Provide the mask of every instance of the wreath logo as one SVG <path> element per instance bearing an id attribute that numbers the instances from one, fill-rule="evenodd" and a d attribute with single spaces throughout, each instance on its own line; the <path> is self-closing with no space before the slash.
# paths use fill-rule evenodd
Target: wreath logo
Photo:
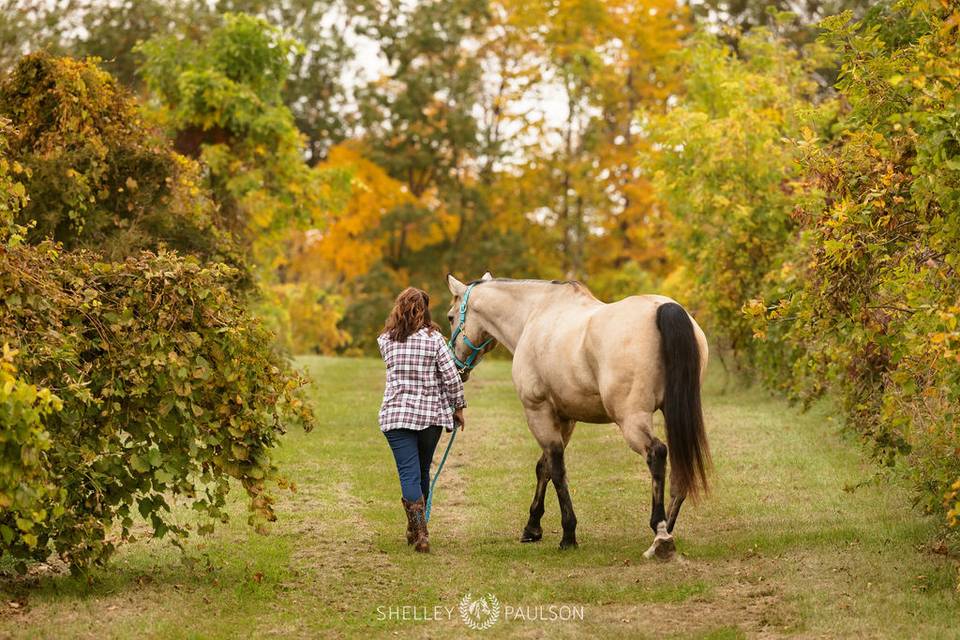
<path id="1" fill-rule="evenodd" d="M 471 593 L 467 592 L 460 601 L 459 608 L 460 615 L 465 625 L 474 630 L 482 630 L 490 628 L 499 621 L 502 606 L 496 596 L 491 593 L 473 598 Z"/>

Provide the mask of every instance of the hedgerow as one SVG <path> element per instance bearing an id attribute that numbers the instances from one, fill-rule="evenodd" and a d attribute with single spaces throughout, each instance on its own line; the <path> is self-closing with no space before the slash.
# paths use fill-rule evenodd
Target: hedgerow
<path id="1" fill-rule="evenodd" d="M 651 123 L 651 134 L 660 147 L 650 164 L 660 171 L 657 184 L 679 223 L 677 249 L 692 277 L 691 305 L 701 305 L 721 346 L 735 349 L 738 359 L 772 385 L 805 402 L 828 393 L 841 401 L 849 425 L 862 437 L 878 460 L 909 475 L 925 508 L 945 514 L 951 525 L 960 520 L 960 412 L 960 134 L 960 50 L 957 45 L 960 14 L 947 2 L 919 0 L 880 6 L 859 23 L 846 14 L 824 21 L 824 44 L 839 57 L 841 68 L 834 95 L 810 83 L 822 50 L 799 57 L 786 51 L 773 34 L 756 30 L 739 41 L 736 53 L 712 36 L 703 36 L 682 55 L 689 70 L 685 96 L 679 107 Z"/>
<path id="2" fill-rule="evenodd" d="M 172 502 L 183 501 L 204 518 L 197 530 L 208 531 L 213 522 L 227 517 L 224 507 L 230 476 L 240 481 L 251 498 L 251 524 L 258 525 L 274 518 L 266 483 L 276 474 L 269 453 L 286 426 L 309 422 L 309 412 L 296 393 L 302 382 L 274 352 L 272 335 L 250 316 L 232 291 L 238 270 L 221 264 L 205 264 L 167 252 L 142 254 L 118 263 L 100 262 L 95 254 L 82 251 L 64 253 L 51 243 L 0 249 L 0 341 L 18 350 L 17 364 L 24 379 L 54 392 L 63 405 L 42 419 L 49 445 L 42 450 L 42 465 L 47 480 L 61 492 L 42 517 L 27 517 L 22 509 L 4 508 L 0 523 L 17 533 L 15 545 L 5 540 L 3 552 L 41 560 L 53 550 L 77 568 L 107 559 L 117 543 L 130 539 L 137 514 L 148 521 L 155 537 L 187 535 L 192 525 L 176 521 L 171 514 Z"/>
<path id="3" fill-rule="evenodd" d="M 802 209 L 796 216 L 804 232 L 798 255 L 783 268 L 798 273 L 791 297 L 768 302 L 770 309 L 761 322 L 789 327 L 783 339 L 804 349 L 794 366 L 797 393 L 822 392 L 827 386 L 842 399 L 850 424 L 864 437 L 877 457 L 891 466 L 899 461 L 920 490 L 924 505 L 941 511 L 948 488 L 960 475 L 960 330 L 960 73 L 960 50 L 957 45 L 958 13 L 944 2 L 899 2 L 876 20 L 853 23 L 848 13 L 825 21 L 828 40 L 843 57 L 837 89 L 849 106 L 829 142 L 801 144 L 803 168 L 825 196 L 825 206 Z M 949 504 L 951 522 L 956 523 L 957 507 Z"/>
<path id="4" fill-rule="evenodd" d="M 116 125 L 108 120 L 86 131 L 86 142 L 77 134 L 80 153 L 72 156 L 52 142 L 48 156 L 37 151 L 47 134 L 57 138 L 65 125 L 61 118 L 48 119 L 46 133 L 35 135 L 36 123 L 29 118 L 14 123 L 0 116 L 0 556 L 11 556 L 24 571 L 28 560 L 46 560 L 53 552 L 78 570 L 107 560 L 118 544 L 132 539 L 140 517 L 148 523 L 153 537 L 169 536 L 177 543 L 192 531 L 209 532 L 214 523 L 228 517 L 224 508 L 231 478 L 237 479 L 250 497 L 250 523 L 259 527 L 274 517 L 268 483 L 278 480 L 269 452 L 288 425 L 310 426 L 310 412 L 298 395 L 303 381 L 276 352 L 274 336 L 248 311 L 249 276 L 244 269 L 209 259 L 221 254 L 223 235 L 201 220 L 208 235 L 191 246 L 197 255 L 184 255 L 163 248 L 171 239 L 169 235 L 129 234 L 148 220 L 168 217 L 173 229 L 183 220 L 193 234 L 193 206 L 205 198 L 196 185 L 177 183 L 176 175 L 142 176 L 137 189 L 113 172 L 136 168 L 122 164 L 125 145 L 99 144 Z M 43 216 L 26 185 L 46 185 L 42 201 L 60 188 L 68 204 L 75 191 L 69 186 L 76 181 L 86 189 L 95 176 L 98 188 L 80 198 L 89 204 L 81 217 L 55 211 L 46 220 L 60 220 L 47 235 L 73 230 L 75 247 L 90 246 L 90 219 L 107 220 L 110 207 L 129 201 L 109 223 L 97 224 L 97 240 L 112 249 L 106 253 L 74 247 L 36 235 Z M 38 175 L 70 157 L 90 161 L 59 185 L 38 181 Z M 190 167 L 163 145 L 142 151 L 165 167 Z M 27 73 L 33 64 L 49 71 L 73 64 L 41 57 L 26 60 L 18 71 Z M 110 190 L 126 183 L 126 192 L 155 193 L 142 202 L 137 195 L 111 195 Z M 174 504 L 189 505 L 193 515 L 185 518 L 172 515 Z M 133 128 L 124 129 L 135 148 L 142 140 Z M 122 246 L 129 257 L 107 260 Z M 155 245 L 156 251 L 136 251 L 138 244 Z M 83 77 L 90 69 L 74 69 Z"/>

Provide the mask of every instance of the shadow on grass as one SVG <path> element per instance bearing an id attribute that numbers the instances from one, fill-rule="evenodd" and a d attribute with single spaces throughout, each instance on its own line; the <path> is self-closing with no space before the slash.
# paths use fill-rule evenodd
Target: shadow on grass
<path id="1" fill-rule="evenodd" d="M 27 596 L 33 599 L 88 600 L 147 590 L 163 591 L 169 589 L 189 592 L 201 590 L 260 593 L 267 594 L 274 591 L 282 591 L 289 572 L 277 569 L 275 563 L 253 557 L 247 563 L 229 563 L 216 556 L 225 556 L 237 550 L 223 546 L 214 548 L 212 553 L 179 552 L 176 548 L 158 549 L 134 563 L 125 562 L 121 557 L 102 567 L 96 567 L 80 575 L 71 575 L 66 568 L 48 568 L 44 565 L 39 565 L 26 575 L 0 575 L 0 593 L 15 599 Z"/>

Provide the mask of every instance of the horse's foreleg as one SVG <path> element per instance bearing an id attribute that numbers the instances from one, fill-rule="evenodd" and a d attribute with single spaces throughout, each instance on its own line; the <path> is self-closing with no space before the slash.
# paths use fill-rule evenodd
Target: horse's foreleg
<path id="1" fill-rule="evenodd" d="M 576 548 L 577 544 L 576 537 L 576 528 L 577 522 L 567 484 L 563 447 L 556 445 L 550 448 L 548 455 L 550 475 L 556 490 L 561 513 L 561 522 L 563 530 L 563 536 L 560 543 L 560 549 Z"/>
<path id="2" fill-rule="evenodd" d="M 543 492 L 546 488 L 546 481 L 552 481 L 556 490 L 560 507 L 563 536 L 560 544 L 561 550 L 577 546 L 575 531 L 577 522 L 567 484 L 564 457 L 564 450 L 572 435 L 575 422 L 559 418 L 551 407 L 545 403 L 539 403 L 533 406 L 525 406 L 528 425 L 532 434 L 544 452 L 540 461 L 545 464 L 537 466 L 538 482 L 537 491 L 531 509 L 531 523 L 539 524 L 539 519 L 543 512 Z"/>
<path id="3" fill-rule="evenodd" d="M 521 536 L 521 542 L 532 542 L 539 541 L 542 537 L 541 519 L 544 513 L 544 503 L 547 486 L 550 480 L 546 453 L 543 453 L 537 463 L 536 468 L 536 487 L 534 496 L 530 507 L 529 518 Z"/>

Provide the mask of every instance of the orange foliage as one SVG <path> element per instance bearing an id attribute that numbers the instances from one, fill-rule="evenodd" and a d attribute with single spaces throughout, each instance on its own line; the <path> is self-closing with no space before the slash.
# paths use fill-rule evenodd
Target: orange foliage
<path id="1" fill-rule="evenodd" d="M 334 273 L 344 280 L 354 279 L 370 271 L 373 266 L 383 258 L 387 248 L 388 236 L 380 232 L 380 224 L 383 218 L 395 208 L 408 204 L 415 204 L 416 200 L 404 185 L 388 176 L 384 170 L 361 155 L 358 148 L 352 144 L 342 144 L 331 149 L 325 168 L 345 170 L 352 172 L 351 195 L 342 209 L 329 214 L 326 227 L 321 231 L 310 231 L 301 236 L 299 249 L 291 260 L 291 272 L 301 277 L 309 274 Z"/>

